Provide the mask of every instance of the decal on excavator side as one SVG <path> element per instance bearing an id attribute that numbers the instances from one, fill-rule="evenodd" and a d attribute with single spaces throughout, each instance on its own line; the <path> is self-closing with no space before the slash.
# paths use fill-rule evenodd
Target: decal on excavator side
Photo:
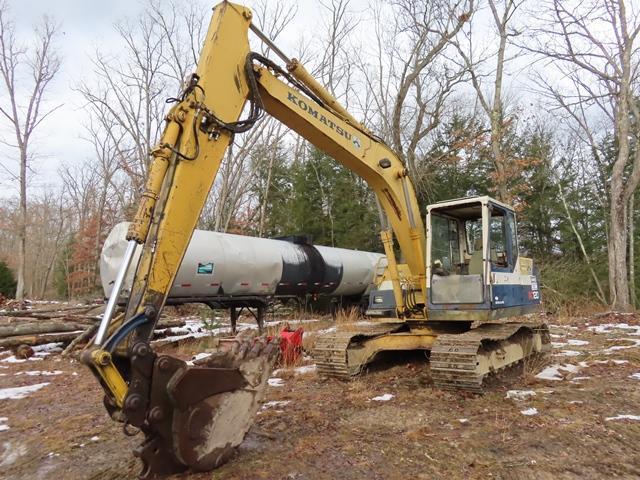
<path id="1" fill-rule="evenodd" d="M 287 96 L 287 100 L 296 105 L 301 109 L 307 112 L 311 116 L 348 140 L 350 140 L 357 149 L 361 148 L 361 141 L 357 136 L 353 135 L 318 111 L 316 110 L 303 99 L 300 98 L 291 92 L 288 92 Z"/>

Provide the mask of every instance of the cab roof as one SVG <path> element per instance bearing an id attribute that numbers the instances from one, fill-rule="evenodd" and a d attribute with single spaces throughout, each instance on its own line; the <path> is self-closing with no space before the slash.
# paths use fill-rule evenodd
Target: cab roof
<path id="1" fill-rule="evenodd" d="M 492 204 L 503 208 L 510 211 L 514 211 L 512 207 L 491 197 L 486 195 L 482 196 L 477 196 L 465 197 L 451 200 L 441 201 L 427 206 L 427 212 L 431 212 L 433 210 L 451 211 L 455 210 L 464 209 L 464 206 L 470 206 L 475 203 L 479 203 L 483 205 L 488 204 Z"/>

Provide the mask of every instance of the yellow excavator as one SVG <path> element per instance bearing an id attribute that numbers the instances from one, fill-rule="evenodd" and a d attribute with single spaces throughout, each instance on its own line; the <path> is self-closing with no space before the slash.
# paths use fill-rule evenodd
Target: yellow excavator
<path id="1" fill-rule="evenodd" d="M 153 351 L 150 340 L 226 150 L 235 136 L 252 128 L 266 112 L 364 179 L 374 191 L 384 215 L 381 236 L 387 261 L 378 268 L 367 312 L 369 319 L 319 338 L 314 354 L 320 375 L 343 378 L 357 375 L 381 350 L 428 350 L 435 386 L 480 392 L 487 376 L 549 349 L 549 336 L 547 326 L 524 316 L 540 306 L 540 294 L 532 260 L 519 256 L 515 215 L 512 208 L 487 196 L 459 199 L 427 206 L 426 229 L 406 166 L 385 142 L 349 114 L 330 93 L 317 82 L 296 59 L 289 59 L 253 23 L 250 9 L 224 1 L 215 7 L 195 73 L 190 76 L 168 113 L 160 143 L 153 149 L 144 191 L 127 235 L 128 247 L 95 339 L 81 357 L 105 389 L 105 406 L 113 419 L 123 422 L 126 434 L 141 431 L 146 439 L 134 453 L 143 461 L 142 478 L 154 478 L 188 469 L 207 470 L 222 464 L 242 441 L 253 420 L 277 354 L 277 345 L 265 338 L 237 340 L 205 360 L 193 364 Z M 250 29 L 284 62 L 284 66 L 250 50 L 248 36 Z M 114 317 L 119 295 L 129 267 L 136 269 L 125 312 Z M 138 244 L 144 245 L 136 267 L 131 265 Z M 402 257 L 396 260 L 396 242 Z"/>

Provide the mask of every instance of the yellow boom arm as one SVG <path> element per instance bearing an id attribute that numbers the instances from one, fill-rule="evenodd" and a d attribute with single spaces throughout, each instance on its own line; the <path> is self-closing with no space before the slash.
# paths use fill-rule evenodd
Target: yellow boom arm
<path id="1" fill-rule="evenodd" d="M 353 119 L 335 99 L 311 77 L 297 61 L 291 61 L 287 67 L 296 83 L 292 87 L 280 79 L 285 74 L 270 62 L 251 61 L 248 34 L 252 16 L 249 9 L 225 1 L 216 7 L 197 68 L 197 84 L 168 114 L 166 127 L 159 145 L 154 151 L 145 192 L 129 234 L 129 239 L 146 243 L 136 274 L 125 318 L 131 318 L 147 308 L 147 314 L 157 316 L 165 301 L 233 133 L 224 124 L 237 122 L 248 99 L 364 179 L 374 191 L 390 223 L 411 276 L 406 280 L 417 292 L 420 303 L 424 303 L 425 291 L 424 229 L 413 187 L 405 167 L 392 150 Z M 396 268 L 389 232 L 383 232 L 383 238 L 389 259 L 392 279 Z M 402 298 L 396 298 L 400 316 L 404 314 Z"/>
<path id="2" fill-rule="evenodd" d="M 225 153 L 235 134 L 246 131 L 259 121 L 264 111 L 273 116 L 364 179 L 374 191 L 393 231 L 383 229 L 381 235 L 388 261 L 388 277 L 392 282 L 398 318 L 426 319 L 425 233 L 413 187 L 405 167 L 393 151 L 349 114 L 297 61 L 286 59 L 276 46 L 270 45 L 286 62 L 286 71 L 270 60 L 250 51 L 247 32 L 251 27 L 263 40 L 268 41 L 251 23 L 252 15 L 248 8 L 224 1 L 215 8 L 196 71 L 186 83 L 183 92 L 166 116 L 166 125 L 159 144 L 152 150 L 148 176 L 138 209 L 127 235 L 129 245 L 93 346 L 82 357 L 100 380 L 107 394 L 107 407 L 113 414 L 120 409 L 126 421 L 144 431 L 146 438 L 140 455 L 149 472 L 176 471 L 183 467 L 208 468 L 222 460 L 216 449 L 194 461 L 196 453 L 207 449 L 178 433 L 189 431 L 188 413 L 208 411 L 207 400 L 222 392 L 233 392 L 247 383 L 237 368 L 191 368 L 176 359 L 158 357 L 150 347 L 149 342 Z M 111 321 L 121 285 L 137 244 L 144 244 L 125 313 Z M 397 240 L 405 265 L 396 264 L 392 234 Z M 170 404 L 179 407 L 172 414 L 169 410 Z M 239 120 L 244 111 L 247 118 Z"/>

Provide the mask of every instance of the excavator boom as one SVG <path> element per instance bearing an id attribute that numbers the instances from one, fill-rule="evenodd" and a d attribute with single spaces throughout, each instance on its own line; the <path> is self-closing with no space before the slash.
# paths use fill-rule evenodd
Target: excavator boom
<path id="1" fill-rule="evenodd" d="M 371 186 L 388 219 L 407 264 L 402 275 L 395 261 L 392 232 L 386 229 L 382 235 L 394 287 L 398 316 L 424 316 L 424 308 L 405 308 L 402 288 L 413 290 L 424 306 L 425 290 L 424 227 L 407 170 L 394 152 L 350 115 L 296 60 L 287 60 L 286 70 L 267 58 L 249 51 L 248 34 L 250 28 L 268 41 L 251 23 L 251 10 L 227 1 L 215 7 L 196 71 L 186 82 L 181 97 L 173 100 L 160 141 L 152 151 L 145 188 L 127 235 L 129 246 L 94 344 L 84 352 L 82 357 L 106 390 L 105 405 L 112 416 L 142 430 L 146 439 L 136 454 L 143 460 L 145 478 L 189 468 L 202 469 L 213 468 L 226 459 L 230 449 L 238 445 L 247 431 L 264 390 L 274 357 L 272 345 L 263 338 L 251 345 L 239 341 L 217 354 L 211 363 L 194 367 L 172 357 L 155 354 L 149 342 L 225 153 L 236 134 L 242 134 L 260 121 L 265 111 L 361 176 Z M 131 264 L 136 244 L 144 245 L 135 273 L 125 312 L 112 319 L 122 282 Z"/>
<path id="2" fill-rule="evenodd" d="M 146 438 L 136 453 L 144 463 L 143 478 L 151 478 L 189 468 L 200 470 L 212 469 L 225 461 L 247 432 L 262 398 L 277 352 L 273 340 L 240 338 L 225 343 L 205 361 L 195 365 L 153 351 L 150 340 L 222 161 L 236 134 L 242 134 L 260 122 L 266 112 L 367 181 L 385 215 L 381 235 L 388 263 L 383 278 L 391 287 L 393 299 L 391 313 L 374 330 L 341 333 L 319 342 L 318 371 L 347 377 L 356 373 L 380 350 L 416 348 L 431 349 L 440 333 L 458 334 L 465 328 L 437 331 L 426 325 L 428 303 L 425 229 L 408 171 L 394 151 L 358 121 L 294 59 L 287 58 L 252 23 L 252 13 L 248 8 L 225 1 L 215 7 L 195 73 L 186 81 L 180 98 L 173 99 L 160 142 L 151 152 L 146 184 L 127 236 L 129 245 L 95 341 L 83 354 L 82 361 L 89 366 L 105 390 L 105 405 L 112 417 L 142 431 Z M 479 386 L 485 373 L 510 365 L 513 360 L 543 348 L 543 332 L 534 348 L 525 347 L 531 328 L 488 328 L 464 340 L 487 358 L 471 380 L 444 372 L 442 384 Z M 120 289 L 138 244 L 144 244 L 136 269 L 125 312 L 114 317 Z M 248 36 L 250 28 L 285 62 L 285 68 L 250 50 Z M 457 347 L 436 347 L 443 372 L 459 364 L 463 374 L 477 363 L 473 356 L 469 365 L 450 358 Z M 446 282 L 448 290 L 456 289 L 462 280 L 452 277 Z M 507 360 L 497 354 L 508 347 L 514 352 Z M 368 344 L 349 351 L 355 338 Z M 402 255 L 403 263 L 396 262 L 394 240 Z M 491 351 L 482 342 L 488 337 L 494 342 Z"/>

